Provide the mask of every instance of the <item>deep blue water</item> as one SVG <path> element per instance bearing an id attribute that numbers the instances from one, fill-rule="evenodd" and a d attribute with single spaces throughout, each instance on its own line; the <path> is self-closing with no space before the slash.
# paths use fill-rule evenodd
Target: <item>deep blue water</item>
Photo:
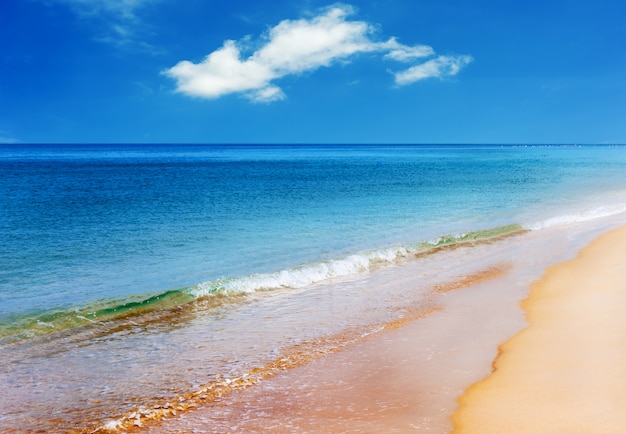
<path id="1" fill-rule="evenodd" d="M 173 289 L 223 288 L 222 283 L 234 279 L 249 292 L 264 286 L 241 279 L 357 256 L 435 239 L 440 236 L 516 223 L 529 227 L 552 218 L 573 219 L 626 203 L 626 147 L 601 146 L 385 146 L 329 146 L 65 145 L 1 145 L 0 158 L 0 323 L 7 324 L 17 319 L 90 306 L 104 306 L 130 300 L 140 300 Z"/>

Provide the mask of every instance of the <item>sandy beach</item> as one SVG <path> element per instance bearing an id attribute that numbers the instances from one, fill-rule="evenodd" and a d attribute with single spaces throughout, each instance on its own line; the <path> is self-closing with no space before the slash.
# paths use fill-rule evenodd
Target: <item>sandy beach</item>
<path id="1" fill-rule="evenodd" d="M 560 262 L 531 274 L 502 266 L 497 273 L 477 274 L 471 279 L 438 291 L 432 300 L 442 308 L 437 312 L 376 334 L 361 343 L 294 369 L 289 369 L 248 389 L 227 395 L 212 404 L 145 427 L 141 432 L 178 432 L 194 429 L 206 432 L 455 432 L 472 433 L 533 432 L 619 432 L 626 422 L 621 406 L 626 400 L 626 342 L 622 332 L 626 291 L 626 268 L 622 265 L 626 252 L 626 227 L 601 236 L 581 251 L 576 259 Z M 524 251 L 538 252 L 526 239 L 526 248 L 509 254 L 518 257 Z"/>
<path id="2" fill-rule="evenodd" d="M 581 251 L 577 258 L 548 268 L 542 278 L 532 286 L 529 297 L 522 304 L 530 325 L 501 346 L 491 375 L 469 388 L 460 400 L 461 406 L 453 418 L 457 433 L 610 433 L 623 432 L 626 421 L 624 406 L 626 399 L 626 339 L 624 332 L 626 313 L 626 227 L 603 235 Z"/>

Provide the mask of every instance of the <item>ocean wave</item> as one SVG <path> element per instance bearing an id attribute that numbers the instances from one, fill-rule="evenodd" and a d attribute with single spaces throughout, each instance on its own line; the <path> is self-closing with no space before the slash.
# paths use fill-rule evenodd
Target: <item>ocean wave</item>
<path id="1" fill-rule="evenodd" d="M 622 203 L 620 204 L 608 205 L 604 205 L 591 208 L 578 212 L 556 216 L 527 225 L 526 228 L 533 231 L 560 226 L 565 226 L 573 224 L 581 223 L 612 216 L 618 215 L 626 212 L 626 204 Z"/>
<path id="2" fill-rule="evenodd" d="M 398 247 L 360 254 L 351 255 L 345 258 L 317 263 L 271 273 L 256 274 L 240 278 L 223 279 L 201 283 L 191 292 L 197 296 L 206 296 L 217 292 L 232 293 L 249 293 L 266 290 L 285 289 L 283 288 L 297 289 L 334 278 L 367 272 L 376 265 L 394 262 L 409 255 L 410 249 L 403 247 Z"/>
<path id="3" fill-rule="evenodd" d="M 0 345 L 86 326 L 94 326 L 103 322 L 132 316 L 137 321 L 145 313 L 170 309 L 205 298 L 226 297 L 222 301 L 216 300 L 217 305 L 234 296 L 274 290 L 297 289 L 342 278 L 356 277 L 377 268 L 463 245 L 488 242 L 527 231 L 538 231 L 543 229 L 580 223 L 626 213 L 626 203 L 593 207 L 577 212 L 555 216 L 529 224 L 513 224 L 437 237 L 427 241 L 382 248 L 377 250 L 356 253 L 340 258 L 306 264 L 273 272 L 225 278 L 203 282 L 191 287 L 172 290 L 133 300 L 110 300 L 94 305 L 27 315 L 0 323 Z"/>
<path id="4" fill-rule="evenodd" d="M 197 297 L 206 296 L 217 293 L 250 293 L 282 289 L 296 289 L 342 277 L 361 274 L 369 271 L 374 268 L 394 263 L 406 258 L 436 251 L 446 246 L 485 240 L 523 230 L 521 225 L 514 224 L 487 229 L 443 236 L 424 242 L 387 248 L 355 254 L 343 258 L 315 263 L 271 273 L 257 274 L 239 278 L 223 279 L 201 283 L 190 291 Z"/>
<path id="5" fill-rule="evenodd" d="M 334 279 L 361 275 L 379 267 L 383 267 L 404 260 L 438 252 L 445 248 L 474 243 L 486 242 L 525 231 L 521 225 L 513 224 L 498 227 L 443 236 L 427 241 L 352 254 L 346 257 L 313 263 L 269 273 L 227 278 L 204 282 L 192 287 L 172 290 L 138 300 L 106 301 L 101 304 L 52 312 L 29 315 L 0 324 L 0 345 L 18 341 L 65 331 L 80 327 L 93 327 L 104 322 L 130 318 L 141 323 L 142 318 L 157 311 L 165 311 L 203 299 L 210 298 L 216 299 L 216 303 L 209 303 L 213 307 L 235 296 L 267 291 L 286 289 L 297 289 L 320 283 L 328 282 Z M 221 302 L 216 296 L 224 297 Z"/>
<path id="6" fill-rule="evenodd" d="M 160 310 L 164 310 L 191 302 L 196 299 L 184 290 L 171 290 L 139 300 L 112 300 L 98 304 L 80 307 L 76 307 L 66 310 L 60 309 L 48 312 L 27 314 L 20 317 L 13 317 L 4 322 L 0 322 L 0 346 L 26 339 L 35 338 L 87 326 L 98 326 L 109 320 L 118 320 L 122 318 L 138 317 L 143 314 Z"/>
<path id="7" fill-rule="evenodd" d="M 51 334 L 81 327 L 97 326 L 107 321 L 130 317 L 140 321 L 144 314 L 171 309 L 205 298 L 216 299 L 210 305 L 220 305 L 235 296 L 267 291 L 302 288 L 343 278 L 357 277 L 377 268 L 397 263 L 401 261 L 432 254 L 448 248 L 475 243 L 491 242 L 503 237 L 525 232 L 581 223 L 626 213 L 626 203 L 613 204 L 591 207 L 580 211 L 554 216 L 528 224 L 513 224 L 466 232 L 440 236 L 427 241 L 381 248 L 377 250 L 353 253 L 341 258 L 315 262 L 273 272 L 230 277 L 203 282 L 190 287 L 171 290 L 147 296 L 124 300 L 103 300 L 90 305 L 37 313 L 31 312 L 19 317 L 10 317 L 0 321 L 0 345 Z"/>

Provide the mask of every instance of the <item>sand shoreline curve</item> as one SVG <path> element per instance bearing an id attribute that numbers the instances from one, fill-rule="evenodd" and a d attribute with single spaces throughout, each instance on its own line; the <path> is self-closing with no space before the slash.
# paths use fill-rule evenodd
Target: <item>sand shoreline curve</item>
<path id="1" fill-rule="evenodd" d="M 626 397 L 626 226 L 602 235 L 581 251 L 577 258 L 548 267 L 540 280 L 532 285 L 528 298 L 521 303 L 530 325 L 501 345 L 492 374 L 468 388 L 459 400 L 460 408 L 452 415 L 456 433 L 541 433 L 574 432 L 580 433 L 621 432 L 626 424 L 626 413 L 623 406 Z"/>

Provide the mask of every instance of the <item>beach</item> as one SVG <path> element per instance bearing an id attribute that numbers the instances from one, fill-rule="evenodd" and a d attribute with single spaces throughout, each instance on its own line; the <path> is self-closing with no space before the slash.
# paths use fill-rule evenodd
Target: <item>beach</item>
<path id="1" fill-rule="evenodd" d="M 230 393 L 210 404 L 145 427 L 138 432 L 287 432 L 495 432 L 618 432 L 625 420 L 620 410 L 625 397 L 623 385 L 625 353 L 620 325 L 623 321 L 624 271 L 626 227 L 603 235 L 583 249 L 578 257 L 554 264 L 544 270 L 504 266 L 471 275 L 435 292 L 432 301 L 440 309 L 384 330 L 340 351 L 292 369 L 286 369 L 248 389 Z M 532 289 L 526 299 L 521 287 L 525 282 Z M 526 240 L 528 250 L 537 247 L 533 238 Z M 517 249 L 511 257 L 523 254 Z"/>
<path id="2" fill-rule="evenodd" d="M 625 368 L 621 322 L 622 257 L 626 236 L 614 231 L 626 225 L 625 2 L 538 2 L 374 0 L 206 1 L 108 0 L 8 0 L 0 2 L 0 35 L 4 35 L 0 65 L 0 434 L 395 433 L 626 431 Z"/>
<path id="3" fill-rule="evenodd" d="M 528 325 L 521 304 L 548 267 L 571 260 L 599 235 L 623 224 L 626 207 L 624 184 L 625 147 L 447 145 L 421 146 L 303 146 L 37 145 L 6 147 L 0 157 L 0 201 L 6 236 L 0 238 L 0 391 L 0 432 L 292 432 L 296 431 L 451 432 L 453 415 L 465 390 L 489 376 L 501 345 Z"/>
<path id="4" fill-rule="evenodd" d="M 521 302 L 522 311 L 515 309 L 511 293 L 503 289 L 515 287 L 515 282 L 530 280 L 505 267 L 467 279 L 435 295 L 441 310 L 388 329 L 342 351 L 293 369 L 288 369 L 249 389 L 230 394 L 210 405 L 146 428 L 145 432 L 175 432 L 187 429 L 197 429 L 209 432 L 469 432 L 617 432 L 624 420 L 619 408 L 625 397 L 623 385 L 625 353 L 620 325 L 623 317 L 624 262 L 626 239 L 626 227 L 603 235 L 581 251 L 577 258 L 552 265 L 537 276 L 528 297 Z M 524 315 L 530 324 L 525 329 Z M 501 344 L 510 335 L 515 336 Z"/>
<path id="5" fill-rule="evenodd" d="M 538 283 L 533 285 L 530 296 L 522 303 L 530 326 L 502 345 L 494 365 L 494 372 L 484 380 L 472 386 L 460 399 L 461 407 L 453 416 L 457 433 L 546 433 L 551 432 L 606 433 L 621 432 L 626 424 L 626 415 L 623 410 L 623 404 L 626 400 L 626 340 L 624 333 L 626 307 L 626 227 L 604 235 L 582 250 L 576 259 L 550 267 Z"/>

